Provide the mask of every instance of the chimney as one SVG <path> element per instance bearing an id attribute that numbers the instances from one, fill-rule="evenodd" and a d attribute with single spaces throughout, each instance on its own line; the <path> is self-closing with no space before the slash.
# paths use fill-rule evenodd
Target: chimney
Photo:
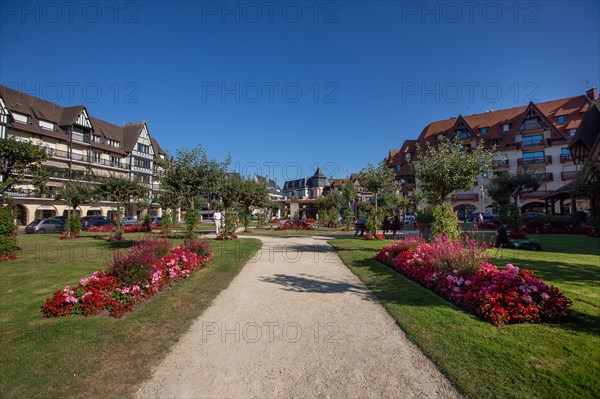
<path id="1" fill-rule="evenodd" d="M 593 88 L 586 90 L 585 95 L 586 93 L 586 97 L 592 101 L 596 101 L 594 100 L 598 99 L 598 93 L 597 88 L 593 87 Z"/>
<path id="2" fill-rule="evenodd" d="M 267 184 L 269 184 L 269 175 L 266 175 L 265 178 Z"/>

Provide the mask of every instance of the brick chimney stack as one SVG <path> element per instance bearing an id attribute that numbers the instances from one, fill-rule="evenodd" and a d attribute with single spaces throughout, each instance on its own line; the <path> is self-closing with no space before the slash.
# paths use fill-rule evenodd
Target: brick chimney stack
<path id="1" fill-rule="evenodd" d="M 269 184 L 270 179 L 269 181 L 269 175 L 266 175 L 265 179 L 267 184 Z"/>
<path id="2" fill-rule="evenodd" d="M 598 93 L 597 88 L 594 87 L 585 91 L 586 95 L 591 101 L 596 101 L 594 100 L 598 99 Z"/>

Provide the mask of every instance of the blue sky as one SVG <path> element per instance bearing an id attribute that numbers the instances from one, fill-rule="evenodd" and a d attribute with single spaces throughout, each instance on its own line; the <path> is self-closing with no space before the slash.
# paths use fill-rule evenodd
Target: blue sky
<path id="1" fill-rule="evenodd" d="M 582 94 L 586 88 L 600 85 L 600 15 L 598 2 L 550 1 L 525 2 L 259 1 L 163 2 L 159 1 L 87 2 L 4 2 L 0 3 L 0 82 L 63 105 L 86 104 L 92 115 L 119 124 L 130 121 L 147 120 L 151 134 L 172 154 L 177 147 L 202 144 L 210 155 L 222 159 L 230 152 L 236 169 L 248 175 L 257 171 L 283 180 L 311 174 L 318 163 L 329 176 L 342 177 L 384 157 L 390 148 L 398 148 L 405 139 L 415 138 L 430 121 L 508 107 Z"/>

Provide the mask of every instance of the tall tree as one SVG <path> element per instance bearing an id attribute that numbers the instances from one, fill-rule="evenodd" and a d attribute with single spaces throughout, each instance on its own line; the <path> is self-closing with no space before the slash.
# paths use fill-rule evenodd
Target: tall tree
<path id="1" fill-rule="evenodd" d="M 165 162 L 165 171 L 161 181 L 164 189 L 173 193 L 178 193 L 182 199 L 183 205 L 194 211 L 200 196 L 218 194 L 221 186 L 225 179 L 226 171 L 231 161 L 230 155 L 225 161 L 219 162 L 214 158 L 208 158 L 206 151 L 200 144 L 192 149 L 186 147 L 178 149 L 175 158 Z"/>
<path id="2" fill-rule="evenodd" d="M 47 174 L 43 167 L 42 162 L 49 157 L 45 148 L 31 143 L 18 141 L 10 137 L 8 138 L 0 139 L 0 164 L 1 168 L 0 175 L 1 179 L 0 184 L 0 199 L 2 198 L 2 194 L 16 185 L 21 184 L 33 184 L 40 193 L 44 191 L 47 180 Z"/>
<path id="3" fill-rule="evenodd" d="M 137 181 L 116 177 L 108 177 L 99 184 L 96 189 L 96 195 L 105 197 L 109 200 L 117 203 L 116 230 L 115 239 L 122 239 L 121 219 L 123 215 L 122 212 L 127 203 L 134 199 L 142 197 L 147 193 L 148 189 Z"/>
<path id="4" fill-rule="evenodd" d="M 518 204 L 518 199 L 520 195 L 537 191 L 540 186 L 540 178 L 536 173 L 521 167 L 514 173 L 508 173 L 508 172 L 496 174 L 490 181 L 486 188 L 490 196 L 499 206 L 508 204 L 512 201 L 513 204 Z"/>
<path id="5" fill-rule="evenodd" d="M 420 188 L 431 205 L 440 205 L 445 202 L 449 202 L 450 196 L 455 190 L 470 190 L 479 175 L 491 169 L 492 164 L 496 151 L 486 149 L 481 141 L 474 149 L 465 149 L 460 143 L 444 138 L 433 145 L 427 143 L 425 147 L 418 147 L 417 151 L 418 155 L 417 160 L 413 164 L 416 178 Z"/>
<path id="6" fill-rule="evenodd" d="M 341 189 L 342 194 L 345 201 L 350 209 L 352 206 L 352 201 L 354 201 L 356 197 L 357 193 L 356 187 L 355 186 L 352 181 L 348 178 L 347 177 L 342 184 Z"/>
<path id="7" fill-rule="evenodd" d="M 253 208 L 259 208 L 267 206 L 269 202 L 268 192 L 266 186 L 262 183 L 253 179 L 241 179 L 240 184 L 239 197 L 237 201 L 239 205 L 239 209 L 244 226 L 245 231 L 248 231 L 251 213 Z"/>
<path id="8" fill-rule="evenodd" d="M 77 220 L 72 221 L 71 209 L 76 212 L 77 207 L 82 204 L 89 202 L 93 199 L 94 194 L 94 190 L 90 188 L 89 184 L 77 181 L 70 181 L 65 183 L 56 195 L 56 199 L 64 201 L 68 207 L 67 210 L 68 216 L 66 225 L 66 231 L 68 236 L 79 233 L 79 229 L 75 230 L 77 226 L 76 227 Z"/>

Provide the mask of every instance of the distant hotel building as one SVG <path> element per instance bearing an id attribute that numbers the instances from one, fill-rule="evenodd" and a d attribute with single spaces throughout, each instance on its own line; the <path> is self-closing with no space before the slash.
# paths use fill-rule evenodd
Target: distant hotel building
<path id="1" fill-rule="evenodd" d="M 19 186 L 5 193 L 5 197 L 12 197 L 19 211 L 19 222 L 25 225 L 36 218 L 60 216 L 66 213 L 67 206 L 62 202 L 54 199 L 55 192 L 67 181 L 76 180 L 93 184 L 108 176 L 124 177 L 137 180 L 149 189 L 149 201 L 160 191 L 159 176 L 161 172 L 160 160 L 166 158 L 167 154 L 151 136 L 147 124 L 143 122 L 128 123 L 120 126 L 92 117 L 85 106 L 64 107 L 20 92 L 4 86 L 0 86 L 0 139 L 12 137 L 17 140 L 26 141 L 45 147 L 49 150 L 50 157 L 45 163 L 49 174 L 48 193 L 40 196 L 31 185 Z M 116 204 L 106 201 L 100 201 L 96 203 L 81 205 L 79 210 L 80 216 L 93 215 L 111 216 L 116 210 Z M 134 204 L 130 204 L 125 211 L 127 215 L 140 216 L 143 212 Z M 151 214 L 161 216 L 161 209 L 158 204 L 152 203 L 149 210 Z"/>
<path id="2" fill-rule="evenodd" d="M 556 203 L 547 201 L 546 197 L 575 178 L 581 167 L 573 162 L 569 146 L 579 127 L 585 114 L 592 107 L 597 106 L 598 94 L 595 88 L 586 91 L 585 95 L 538 103 L 531 102 L 525 106 L 500 110 L 466 116 L 459 115 L 446 120 L 432 122 L 427 125 L 416 140 L 406 140 L 399 149 L 391 150 L 385 160 L 390 168 L 394 168 L 398 180 L 404 184 L 402 190 L 406 193 L 412 192 L 418 184 L 409 162 L 416 156 L 417 143 L 422 147 L 428 142 L 434 143 L 444 137 L 449 138 L 457 137 L 465 148 L 474 147 L 481 139 L 489 147 L 495 146 L 499 153 L 494 169 L 490 174 L 501 171 L 514 170 L 521 166 L 535 171 L 541 182 L 541 188 L 536 192 L 522 195 L 518 201 L 522 211 L 535 211 L 561 213 L 571 213 L 575 210 L 570 200 L 564 199 Z M 488 209 L 494 204 L 485 191 L 482 198 L 481 187 L 488 185 L 490 176 L 480 176 L 471 190 L 456 192 L 452 199 L 455 207 L 476 210 Z"/>

